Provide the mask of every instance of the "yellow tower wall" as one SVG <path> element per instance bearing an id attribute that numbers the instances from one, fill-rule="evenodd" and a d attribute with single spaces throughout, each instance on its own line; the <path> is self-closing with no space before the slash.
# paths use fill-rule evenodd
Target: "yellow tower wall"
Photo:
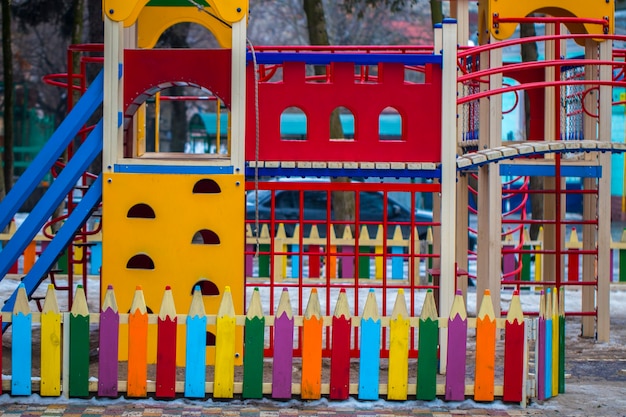
<path id="1" fill-rule="evenodd" d="M 103 262 L 101 288 L 103 295 L 108 285 L 113 285 L 120 313 L 128 313 L 136 286 L 142 286 L 147 306 L 153 313 L 158 314 L 164 290 L 167 285 L 171 286 L 177 314 L 186 314 L 191 304 L 193 287 L 199 283 L 203 289 L 206 314 L 216 314 L 225 285 L 230 286 L 236 313 L 243 314 L 244 291 L 244 215 L 245 196 L 244 177 L 240 175 L 137 174 L 114 173 L 105 175 L 103 195 Z M 182 367 L 185 362 L 184 326 L 179 326 L 177 345 L 177 364 Z M 151 364 L 156 361 L 156 324 L 150 324 L 148 357 Z M 120 360 L 127 360 L 128 342 L 127 335 L 122 328 L 120 336 Z M 242 332 L 237 335 L 237 362 L 242 360 Z M 214 363 L 214 347 L 207 346 L 207 362 Z M 215 327 L 210 325 L 208 331 L 215 335 Z"/>

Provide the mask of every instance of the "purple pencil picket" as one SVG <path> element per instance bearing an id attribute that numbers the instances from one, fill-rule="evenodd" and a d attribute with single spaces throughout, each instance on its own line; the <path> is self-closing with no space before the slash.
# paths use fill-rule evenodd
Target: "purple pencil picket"
<path id="1" fill-rule="evenodd" d="M 284 288 L 276 310 L 274 326 L 274 351 L 272 377 L 272 398 L 286 399 L 291 398 L 292 392 L 292 371 L 294 324 L 294 320 L 288 290 Z"/>
<path id="2" fill-rule="evenodd" d="M 462 401 L 465 397 L 466 348 L 467 334 L 467 315 L 461 290 L 457 290 L 452 306 L 448 322 L 448 350 L 447 359 L 448 361 L 445 388 L 445 399 L 448 401 Z"/>
<path id="3" fill-rule="evenodd" d="M 119 313 L 112 285 L 109 285 L 101 308 L 99 334 L 99 356 L 98 379 L 98 395 L 105 397 L 117 397 L 118 393 L 118 356 L 119 324 Z"/>

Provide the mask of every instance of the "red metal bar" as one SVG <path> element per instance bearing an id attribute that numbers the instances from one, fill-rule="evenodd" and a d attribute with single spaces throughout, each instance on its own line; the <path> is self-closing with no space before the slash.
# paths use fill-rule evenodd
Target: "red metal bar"
<path id="1" fill-rule="evenodd" d="M 270 182 L 256 183 L 248 182 L 245 187 L 249 190 L 270 190 L 272 200 L 270 204 L 275 213 L 276 191 L 283 189 L 297 191 L 299 202 L 299 218 L 290 223 L 300 225 L 301 231 L 307 224 L 316 224 L 328 230 L 336 225 L 355 226 L 355 250 L 352 254 L 357 263 L 360 256 L 369 256 L 370 260 L 383 259 L 382 279 L 363 279 L 359 276 L 358 263 L 355 269 L 355 279 L 341 282 L 341 279 L 331 280 L 329 271 L 318 279 L 309 279 L 304 276 L 303 261 L 299 263 L 298 280 L 275 281 L 273 262 L 270 271 L 270 278 L 264 282 L 251 281 L 246 283 L 246 287 L 253 286 L 270 290 L 270 310 L 275 308 L 274 292 L 277 285 L 298 291 L 298 314 L 303 314 L 305 299 L 304 288 L 322 288 L 325 292 L 324 296 L 326 302 L 325 315 L 332 315 L 332 304 L 336 301 L 331 291 L 343 288 L 352 291 L 354 297 L 350 303 L 354 316 L 359 315 L 361 306 L 358 294 L 371 288 L 381 289 L 382 304 L 380 308 L 384 315 L 389 308 L 387 290 L 405 289 L 405 293 L 410 294 L 411 311 L 416 311 L 415 298 L 415 290 L 437 289 L 437 285 L 419 285 L 418 277 L 413 274 L 413 265 L 423 259 L 437 258 L 438 254 L 419 254 L 410 252 L 406 254 L 388 254 L 387 240 L 382 239 L 382 253 L 366 254 L 359 249 L 361 239 L 359 232 L 362 226 L 379 222 L 361 220 L 359 211 L 355 212 L 355 219 L 351 221 L 338 221 L 328 218 L 321 220 L 304 220 L 304 192 L 314 190 L 326 192 L 327 213 L 331 212 L 332 192 L 339 189 L 346 192 L 354 192 L 358 204 L 361 191 L 377 191 L 382 193 L 383 199 L 382 213 L 387 213 L 389 191 L 400 191 L 409 193 L 411 200 L 411 211 L 415 211 L 415 193 L 426 190 L 433 193 L 440 188 L 438 184 L 386 184 L 364 183 L 296 182 Z M 301 260 L 311 252 L 305 245 L 304 233 L 299 234 L 299 248 L 295 250 L 270 245 L 269 250 L 262 253 L 271 257 L 294 255 L 299 256 Z M 395 257 L 407 259 L 410 266 L 405 280 L 395 282 L 389 278 L 386 269 L 387 263 Z M 326 247 L 319 250 L 319 256 L 327 260 L 332 256 L 339 256 L 339 252 L 330 248 L 330 233 L 326 233 Z M 281 221 L 273 213 L 269 219 L 260 220 L 258 224 L 267 224 L 272 231 Z M 386 238 L 389 238 L 387 229 L 396 223 L 383 216 L 381 223 Z M 439 226 L 434 222 L 417 222 L 413 218 L 411 222 L 402 222 L 412 229 L 418 225 L 426 225 Z M 356 331 L 351 352 L 352 357 L 358 355 L 359 335 Z M 417 352 L 414 336 L 408 351 L 411 357 L 416 357 Z M 296 355 L 300 354 L 300 337 L 294 351 Z M 331 345 L 327 344 L 324 348 L 325 355 L 330 353 Z M 410 234 L 410 248 L 413 247 L 414 235 Z M 272 353 L 273 345 L 266 349 L 266 354 Z M 246 256 L 255 253 L 248 247 Z M 386 344 L 389 335 L 384 335 Z M 251 225 L 255 220 L 247 220 Z M 383 356 L 388 354 L 383 350 Z"/>
<path id="2" fill-rule="evenodd" d="M 558 284 L 556 280 L 552 281 L 532 281 L 510 280 L 512 281 L 507 281 L 502 285 L 505 286 L 514 285 L 527 287 L 532 286 L 551 286 L 553 287 L 558 285 L 562 287 L 567 286 L 593 286 L 597 285 L 597 281 L 582 281 L 572 282 L 564 281 L 559 283 Z"/>
<path id="3" fill-rule="evenodd" d="M 617 68 L 626 67 L 626 62 L 609 61 L 599 60 L 573 59 L 559 60 L 547 60 L 528 62 L 510 64 L 500 67 L 493 67 L 469 73 L 465 75 L 458 77 L 457 81 L 462 83 L 468 81 L 496 74 L 510 72 L 522 69 L 526 70 L 529 69 L 540 68 L 561 67 L 565 61 L 569 67 L 589 65 L 591 62 L 594 65 L 609 65 Z"/>
<path id="4" fill-rule="evenodd" d="M 466 103 L 493 95 L 522 90 L 527 90 L 539 88 L 554 87 L 580 85 L 609 86 L 622 87 L 626 87 L 626 81 L 614 81 L 592 80 L 573 80 L 569 81 L 539 82 L 528 83 L 505 87 L 495 90 L 485 91 L 462 97 L 457 100 L 458 105 Z M 590 61 L 586 64 L 591 64 L 594 62 Z"/>
<path id="5" fill-rule="evenodd" d="M 556 287 L 560 292 L 562 279 L 561 262 L 561 195 L 561 153 L 555 155 L 555 217 L 555 234 L 556 248 L 557 252 L 555 258 L 555 269 Z M 561 89 L 554 87 L 554 111 L 555 123 L 554 141 L 561 141 L 561 115 L 560 113 Z M 557 61 L 561 56 L 561 43 L 555 41 L 554 46 L 555 50 L 554 54 Z M 554 66 L 554 74 L 555 80 L 561 76 L 561 65 Z M 554 27 L 556 36 L 560 35 L 560 22 L 555 22 Z"/>
<path id="6" fill-rule="evenodd" d="M 484 52 L 494 49 L 503 49 L 512 46 L 516 46 L 525 43 L 537 43 L 552 40 L 569 40 L 598 39 L 618 41 L 626 41 L 626 35 L 608 34 L 585 34 L 547 35 L 545 35 L 521 38 L 514 38 L 502 41 L 495 42 L 473 47 L 466 49 L 459 49 L 458 54 L 458 58 L 465 58 L 469 56 L 476 56 L 483 52 Z"/>

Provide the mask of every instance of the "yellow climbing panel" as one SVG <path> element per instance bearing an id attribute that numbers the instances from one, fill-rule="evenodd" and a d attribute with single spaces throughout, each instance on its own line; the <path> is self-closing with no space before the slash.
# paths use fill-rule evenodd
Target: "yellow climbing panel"
<path id="1" fill-rule="evenodd" d="M 518 23 L 497 23 L 497 18 L 522 18 L 534 13 L 544 14 L 555 17 L 573 17 L 606 20 L 607 26 L 590 23 L 578 23 L 574 22 L 566 24 L 571 33 L 584 34 L 582 33 L 593 34 L 614 33 L 614 0 L 587 0 L 583 1 L 561 0 L 487 0 L 479 2 L 479 31 L 481 35 L 489 31 L 493 37 L 499 40 L 509 39 L 514 33 L 517 27 Z"/>

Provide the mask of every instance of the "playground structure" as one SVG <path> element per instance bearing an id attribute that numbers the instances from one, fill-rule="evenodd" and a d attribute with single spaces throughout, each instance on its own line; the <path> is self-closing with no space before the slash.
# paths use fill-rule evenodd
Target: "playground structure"
<path id="1" fill-rule="evenodd" d="M 416 292 L 434 289 L 439 313 L 452 311 L 457 292 L 465 293 L 470 263 L 475 262 L 478 303 L 489 289 L 495 317 L 500 318 L 502 285 L 523 289 L 529 281 L 502 276 L 502 256 L 542 255 L 542 280 L 532 284 L 562 292 L 568 286 L 581 286 L 583 311 L 563 313 L 582 316 L 582 334 L 605 342 L 609 338 L 610 153 L 625 150 L 610 138 L 612 86 L 623 86 L 624 52 L 612 50 L 611 41 L 624 39 L 613 34 L 613 2 L 599 1 L 572 5 L 564 0 L 541 2 L 487 1 L 480 4 L 480 46 L 467 48 L 467 17 L 467 1 L 450 2 L 453 18 L 436 29 L 434 47 L 246 47 L 246 2 L 208 2 L 215 16 L 183 0 L 164 5 L 105 0 L 105 33 L 101 71 L 0 207 L 0 228 L 5 229 L 27 196 L 77 134 L 85 137 L 45 195 L 0 253 L 0 274 L 3 278 L 101 151 L 103 174 L 95 177 L 62 226 L 23 279 L 23 291 L 30 298 L 50 272 L 60 253 L 70 245 L 102 199 L 103 255 L 100 288 L 115 287 L 119 311 L 134 313 L 132 293 L 138 285 L 144 289 L 146 313 L 158 311 L 163 288 L 171 286 L 177 310 L 186 311 L 191 306 L 193 289 L 199 287 L 207 314 L 217 314 L 226 285 L 231 290 L 235 315 L 247 311 L 246 288 L 250 285 L 268 288 L 270 311 L 276 311 L 275 294 L 277 287 L 297 288 L 298 315 L 304 315 L 305 288 L 323 289 L 327 316 L 331 316 L 331 289 L 347 288 L 354 297 L 352 317 L 360 315 L 359 290 L 373 288 L 381 292 L 383 316 L 391 312 L 386 299 L 404 290 L 409 296 L 408 316 L 418 316 Z M 245 191 L 299 189 L 301 202 L 307 190 L 324 190 L 329 208 L 332 192 L 353 192 L 358 207 L 361 191 L 381 191 L 385 214 L 388 192 L 409 192 L 413 212 L 416 193 L 433 193 L 435 205 L 433 222 L 398 224 L 383 214 L 381 245 L 373 245 L 363 227 L 375 222 L 360 219 L 304 221 L 302 206 L 299 219 L 244 220 Z M 161 90 L 180 83 L 209 89 L 229 110 L 228 153 L 210 156 L 145 152 L 145 101 Z M 524 212 L 511 219 L 502 213 L 502 177 L 544 177 L 543 189 L 520 189 L 515 193 L 543 194 L 544 219 L 528 218 Z M 211 50 L 152 49 L 163 29 L 182 21 L 196 22 L 213 32 L 222 48 Z M 531 111 L 526 141 L 503 143 L 501 133 L 502 93 L 526 91 Z M 367 183 L 279 184 L 258 179 L 279 176 L 363 177 L 428 179 L 410 184 Z M 564 208 L 564 177 L 583 178 L 583 220 L 566 220 Z M 528 41 L 545 44 L 543 61 L 503 65 L 502 49 Z M 284 140 L 280 127 L 281 114 L 296 107 L 307 119 L 306 140 Z M 354 139 L 330 138 L 331 113 L 342 106 L 354 115 Z M 378 138 L 380 115 L 391 108 L 402 118 L 401 139 L 391 140 Z M 475 254 L 468 247 L 470 178 L 476 176 L 478 246 Z M 245 256 L 268 260 L 266 281 L 246 281 Z M 581 279 L 564 281 L 564 258 L 573 250 L 583 258 Z M 542 24 L 546 34 L 534 38 L 506 40 L 522 21 Z M 285 223 L 324 232 L 315 237 L 298 232 L 288 245 L 276 239 Z M 370 257 L 393 270 L 372 279 L 358 269 L 359 260 Z M 218 356 L 219 328 L 210 323 L 205 339 L 208 364 Z M 539 250 L 523 239 L 526 225 L 543 225 L 543 244 Z M 439 372 L 449 374 L 447 332 L 439 331 Z M 406 246 L 395 252 L 391 232 L 397 226 L 410 228 Z M 432 252 L 422 253 L 415 227 L 430 226 Z M 579 226 L 581 248 L 565 247 L 565 226 Z M 176 364 L 185 366 L 184 326 L 177 326 Z M 235 364 L 245 361 L 242 327 L 234 330 Z M 146 362 L 155 362 L 157 353 L 157 328 L 150 326 Z M 584 46 L 584 57 L 565 59 L 567 39 Z M 119 333 L 120 359 L 130 358 L 128 332 L 124 326 Z M 503 245 L 503 231 L 509 228 L 519 235 L 517 246 Z M 294 280 L 276 280 L 288 255 Z M 88 119 L 102 104 L 103 118 L 97 125 L 83 130 Z M 313 79 L 307 75 L 312 66 L 326 66 L 326 76 Z M 17 289 L 2 310 L 14 312 Z M 430 276 L 428 283 L 416 279 L 423 265 Z M 68 298 L 71 306 L 74 287 L 69 268 Z M 302 341 L 298 334 L 294 352 L 302 354 Z M 88 252 L 87 230 L 78 235 Z M 504 76 L 517 80 L 519 84 L 504 86 Z M 342 236 L 332 236 L 336 226 L 344 226 Z M 553 17 L 524 17 L 536 11 Z M 325 268 L 311 271 L 321 258 Z M 394 264 L 403 272 L 400 280 L 395 276 Z M 358 357 L 359 349 L 353 346 L 348 355 Z M 406 353 L 420 358 L 413 345 Z M 264 349 L 273 353 L 273 338 Z M 328 344 L 322 354 L 334 354 Z"/>

